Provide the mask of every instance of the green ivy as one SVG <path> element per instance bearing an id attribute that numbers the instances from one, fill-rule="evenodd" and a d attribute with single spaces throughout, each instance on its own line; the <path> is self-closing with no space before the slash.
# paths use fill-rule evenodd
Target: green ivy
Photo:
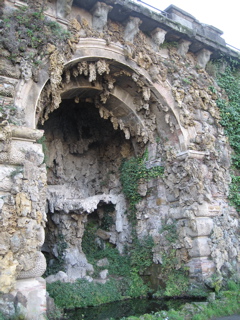
<path id="1" fill-rule="evenodd" d="M 167 241 L 168 240 L 171 243 L 175 243 L 178 239 L 177 228 L 176 223 L 171 223 L 173 224 L 164 224 L 161 230 L 161 232 L 167 231 L 167 233 L 165 237 Z"/>
<path id="2" fill-rule="evenodd" d="M 111 246 L 108 242 L 103 242 L 103 246 L 97 246 L 95 241 L 96 237 L 97 225 L 90 223 L 86 225 L 82 241 L 82 248 L 88 260 L 95 267 L 93 268 L 98 270 L 96 263 L 99 259 L 107 258 L 109 261 L 109 266 L 107 266 L 110 275 L 130 277 L 128 276 L 132 275 L 133 270 L 138 274 L 143 271 L 152 264 L 152 249 L 154 245 L 153 240 L 151 236 L 147 236 L 142 239 L 138 239 L 136 236 L 133 238 L 132 245 L 126 249 L 124 254 L 120 255 L 118 249 Z"/>
<path id="3" fill-rule="evenodd" d="M 235 61 L 231 60 L 227 65 L 224 72 L 217 72 L 217 81 L 219 86 L 224 89 L 228 97 L 228 101 L 221 98 L 217 99 L 217 104 L 220 110 L 221 116 L 221 123 L 224 128 L 229 140 L 230 145 L 233 149 L 232 162 L 232 175 L 231 173 L 232 181 L 230 187 L 230 193 L 229 195 L 230 203 L 235 206 L 238 211 L 240 211 L 240 176 L 239 172 L 240 168 L 240 63 Z"/>
<path id="4" fill-rule="evenodd" d="M 130 251 L 130 261 L 131 267 L 135 269 L 137 273 L 142 272 L 152 264 L 152 249 L 154 245 L 154 242 L 152 237 L 151 236 L 147 236 L 142 239 L 138 239 L 136 236 L 133 240 L 133 244 Z"/>
<path id="5" fill-rule="evenodd" d="M 160 234 L 164 233 L 164 237 L 168 242 L 167 250 L 163 250 L 162 255 L 162 259 L 160 271 L 158 278 L 162 281 L 162 285 L 159 289 L 154 295 L 155 297 L 170 296 L 168 297 L 179 296 L 177 297 L 191 294 L 189 291 L 189 275 L 188 268 L 183 265 L 184 264 L 179 264 L 177 257 L 177 251 L 175 248 L 176 243 L 178 239 L 177 226 L 175 221 L 171 224 L 163 224 L 163 225 L 160 231 Z"/>
<path id="6" fill-rule="evenodd" d="M 139 182 L 141 181 L 145 182 L 150 179 L 159 177 L 163 175 L 164 169 L 162 166 L 151 167 L 149 170 L 146 166 L 146 162 L 148 157 L 148 153 L 147 155 L 146 151 L 143 157 L 134 157 L 124 161 L 123 162 L 120 168 L 121 175 L 120 177 L 123 189 L 123 192 L 128 200 L 130 205 L 130 213 L 134 213 L 136 209 L 136 205 L 142 198 L 138 191 Z"/>

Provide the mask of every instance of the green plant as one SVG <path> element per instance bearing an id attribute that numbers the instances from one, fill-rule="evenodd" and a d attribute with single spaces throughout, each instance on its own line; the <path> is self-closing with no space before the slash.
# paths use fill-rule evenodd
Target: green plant
<path id="1" fill-rule="evenodd" d="M 240 293 L 240 282 L 232 281 L 234 280 L 229 280 L 227 283 L 227 289 L 230 291 L 239 291 Z"/>
<path id="2" fill-rule="evenodd" d="M 128 200 L 130 205 L 130 212 L 132 215 L 135 213 L 136 205 L 142 198 L 138 191 L 138 188 L 140 181 L 146 182 L 147 180 L 158 177 L 163 175 L 164 169 L 162 166 L 158 166 L 148 169 L 146 166 L 146 162 L 148 158 L 147 151 L 142 157 L 134 157 L 124 161 L 123 162 L 120 168 L 121 177 L 120 177 L 123 189 L 123 192 Z"/>
<path id="3" fill-rule="evenodd" d="M 27 318 L 24 315 L 18 312 L 17 311 L 14 315 L 10 316 L 6 316 L 3 314 L 4 313 L 0 311 L 0 320 L 24 320 Z"/>
<path id="4" fill-rule="evenodd" d="M 50 294 L 55 300 L 56 304 L 61 308 L 66 307 L 70 308 L 97 305 L 113 301 L 124 299 L 127 297 L 137 297 L 146 295 L 149 290 L 148 286 L 144 283 L 140 276 L 140 272 L 144 271 L 152 262 L 152 248 L 154 244 L 152 237 L 146 237 L 141 240 L 134 238 L 131 246 L 126 254 L 120 255 L 117 249 L 112 247 L 108 242 L 104 242 L 102 246 L 96 245 L 95 239 L 98 226 L 95 222 L 90 220 L 86 226 L 82 242 L 82 249 L 86 254 L 88 261 L 94 266 L 95 274 L 91 276 L 98 276 L 99 271 L 107 266 L 97 267 L 97 261 L 104 258 L 108 259 L 109 264 L 107 268 L 109 272 L 110 279 L 104 286 L 97 283 L 91 283 L 85 280 L 80 280 L 72 284 L 65 284 L 58 282 L 48 285 L 48 290 Z"/>
<path id="5" fill-rule="evenodd" d="M 214 318 L 212 317 L 231 315 L 240 312 L 240 303 L 239 305 L 240 297 L 240 291 L 239 287 L 236 283 L 232 286 L 234 286 L 233 290 L 227 291 L 222 291 L 221 298 L 216 300 L 212 302 L 202 303 L 196 303 L 188 304 L 179 310 L 160 311 L 153 314 L 146 314 L 139 317 L 132 316 L 130 317 L 120 319 L 122 320 L 182 320 L 186 319 L 197 320 L 209 320 Z"/>
<path id="6" fill-rule="evenodd" d="M 60 271 L 65 271 L 65 261 L 64 259 L 65 255 L 65 251 L 67 248 L 67 244 L 63 235 L 60 232 L 56 241 L 57 245 L 57 248 L 58 256 L 53 259 L 47 255 L 46 254 L 47 268 L 44 274 L 44 277 L 46 277 L 50 275 L 55 274 Z M 51 264 L 50 262 L 51 260 Z"/>
<path id="7" fill-rule="evenodd" d="M 112 226 L 114 222 L 113 218 L 109 213 L 105 213 L 103 218 L 101 222 L 101 228 L 104 230 L 109 231 L 111 226 Z"/>
<path id="8" fill-rule="evenodd" d="M 188 269 L 183 265 L 179 265 L 176 256 L 176 249 L 172 249 L 162 254 L 162 261 L 161 270 L 159 275 L 159 279 L 161 279 L 162 285 L 159 289 L 154 295 L 156 297 L 168 296 L 171 297 L 178 297 L 186 295 L 188 293 L 190 284 L 189 281 Z"/>
<path id="9" fill-rule="evenodd" d="M 230 145 L 234 152 L 232 156 L 232 172 L 231 176 L 232 180 L 230 187 L 230 192 L 229 197 L 231 204 L 235 206 L 238 211 L 240 211 L 240 176 L 239 172 L 240 168 L 240 89 L 239 91 L 240 83 L 240 64 L 237 62 L 231 60 L 226 66 L 224 72 L 218 72 L 217 77 L 217 81 L 219 86 L 224 89 L 228 97 L 228 100 L 220 98 L 217 100 L 217 104 L 220 110 L 221 116 L 221 123 L 224 128 L 229 140 Z"/>
<path id="10" fill-rule="evenodd" d="M 160 233 L 165 232 L 163 231 L 167 231 L 167 234 L 165 235 L 166 241 L 167 239 L 170 243 L 174 243 L 176 242 L 178 238 L 177 229 L 176 223 L 171 223 L 173 224 L 163 224 L 162 229 L 161 227 Z"/>
<path id="11" fill-rule="evenodd" d="M 213 86 L 209 86 L 209 90 L 213 93 L 217 93 L 217 91 L 215 87 Z"/>
<path id="12" fill-rule="evenodd" d="M 134 268 L 137 273 L 142 272 L 148 267 L 152 264 L 152 251 L 154 244 L 153 238 L 150 236 L 146 236 L 142 239 L 139 239 L 136 237 L 133 238 L 133 242 L 131 247 L 130 250 L 130 264 L 132 268 Z"/>
<path id="13" fill-rule="evenodd" d="M 232 181 L 230 185 L 229 199 L 231 204 L 240 212 L 240 180 L 239 176 L 240 164 L 240 89 L 239 91 L 240 83 L 240 62 L 224 56 L 222 58 L 208 63 L 206 70 L 211 76 L 215 77 L 219 86 L 224 89 L 227 96 L 227 98 L 219 97 L 217 101 L 217 105 L 219 108 L 221 116 L 221 124 L 224 128 L 225 132 L 228 137 L 230 145 L 233 151 L 232 156 L 232 164 L 231 175 Z M 217 93 L 216 87 L 210 86 L 209 88 L 213 93 Z"/>
<path id="14" fill-rule="evenodd" d="M 178 42 L 174 41 L 164 41 L 160 46 L 160 48 L 174 48 L 175 46 L 175 49 L 178 45 Z"/>
<path id="15" fill-rule="evenodd" d="M 43 136 L 41 138 L 36 141 L 38 143 L 42 145 L 42 149 L 44 156 L 44 158 L 43 163 L 47 163 L 48 158 L 47 155 L 47 149 L 48 151 L 46 143 L 46 138 L 47 137 Z"/>
<path id="16" fill-rule="evenodd" d="M 186 84 L 191 84 L 191 79 L 187 78 L 183 78 L 182 81 Z"/>
<path id="17" fill-rule="evenodd" d="M 58 281 L 47 285 L 47 289 L 50 295 L 54 298 L 56 305 L 62 308 L 72 308 L 79 307 L 94 306 L 114 301 L 120 300 L 121 296 L 117 288 L 116 281 L 115 279 L 111 279 L 104 284 L 89 282 L 83 279 L 79 279 L 74 283 L 62 283 Z"/>
<path id="18" fill-rule="evenodd" d="M 162 251 L 161 255 L 162 259 L 160 273 L 158 276 L 162 283 L 162 285 L 159 289 L 154 295 L 155 297 L 164 296 L 183 296 L 188 292 L 190 283 L 189 282 L 188 268 L 179 262 L 177 258 L 177 252 L 175 248 L 175 245 L 178 239 L 177 226 L 175 221 L 171 224 L 163 224 L 159 234 L 164 234 L 164 238 L 168 241 L 168 249 Z"/>
<path id="19" fill-rule="evenodd" d="M 50 21 L 44 14 L 44 8 L 34 8 L 34 6 L 24 6 L 14 10 L 4 13 L 2 30 L 3 32 L 2 43 L 4 48 L 10 52 L 9 58 L 14 64 L 18 61 L 20 56 L 37 66 L 40 64 L 39 56 L 43 56 L 49 43 L 62 47 L 66 45 L 67 41 L 71 36 L 71 33 L 63 28 L 56 22 Z M 28 47 L 29 48 L 37 49 L 29 53 Z"/>

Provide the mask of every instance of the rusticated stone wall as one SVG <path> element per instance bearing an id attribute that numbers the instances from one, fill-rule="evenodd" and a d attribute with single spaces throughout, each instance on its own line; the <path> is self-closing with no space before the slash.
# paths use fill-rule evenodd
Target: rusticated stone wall
<path id="1" fill-rule="evenodd" d="M 161 165 L 165 167 L 164 176 L 139 183 L 138 190 L 143 199 L 137 204 L 137 221 L 136 230 L 139 237 L 150 235 L 154 238 L 154 264 L 162 264 L 162 256 L 168 251 L 167 232 L 160 232 L 164 225 L 176 225 L 178 237 L 175 246 L 179 263 L 189 265 L 191 279 L 200 281 L 217 271 L 225 275 L 239 269 L 240 258 L 239 245 L 239 215 L 228 203 L 230 157 L 231 151 L 219 121 L 220 117 L 216 102 L 217 96 L 225 96 L 210 75 L 204 69 L 211 55 L 216 55 L 219 49 L 231 55 L 217 31 L 214 40 L 195 33 L 195 37 L 190 36 L 191 30 L 175 21 L 152 13 L 130 2 L 126 4 L 119 1 L 95 2 L 90 6 L 80 1 L 48 1 L 45 13 L 49 18 L 74 31 L 74 37 L 68 41 L 69 51 L 50 43 L 39 67 L 24 58 L 16 62 L 14 66 L 9 62 L 10 50 L 4 47 L 1 63 L 1 75 L 0 174 L 1 235 L 0 240 L 0 290 L 5 294 L 0 303 L 1 308 L 8 314 L 12 313 L 20 294 L 26 298 L 25 311 L 28 318 L 32 318 L 31 299 L 32 295 L 40 317 L 44 316 L 46 295 L 44 280 L 39 278 L 44 273 L 46 265 L 42 251 L 53 256 L 58 256 L 57 239 L 60 234 L 64 236 L 68 246 L 65 257 L 66 271 L 69 282 L 84 276 L 92 267 L 87 261 L 81 245 L 85 227 L 88 221 L 97 217 L 99 228 L 97 232 L 98 238 L 112 243 L 122 252 L 124 246 L 131 242 L 131 224 L 126 214 L 128 203 L 122 192 L 119 168 L 123 159 L 142 154 L 147 148 L 149 156 L 147 168 Z M 108 231 L 100 229 L 105 206 L 111 207 L 111 216 L 113 223 Z M 24 5 L 32 6 L 32 2 L 5 1 L 3 10 L 8 11 Z M 174 46 L 164 40 L 174 41 Z M 33 294 L 27 289 L 32 286 Z M 44 133 L 45 141 L 40 138 Z"/>

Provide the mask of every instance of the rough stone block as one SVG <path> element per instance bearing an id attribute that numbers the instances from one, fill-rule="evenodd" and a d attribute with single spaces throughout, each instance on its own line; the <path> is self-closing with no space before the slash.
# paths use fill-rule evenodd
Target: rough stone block
<path id="1" fill-rule="evenodd" d="M 9 160 L 8 160 L 10 164 L 23 164 L 26 154 L 30 151 L 36 153 L 38 159 L 36 164 L 39 165 L 43 162 L 44 156 L 42 152 L 42 146 L 38 144 L 33 144 L 33 142 L 31 141 L 17 140 L 12 140 L 10 147 L 9 154 Z"/>
<path id="2" fill-rule="evenodd" d="M 49 276 L 45 279 L 47 283 L 52 283 L 58 281 L 65 282 L 69 282 L 69 280 L 68 276 L 65 272 L 61 271 L 60 271 L 56 274 L 52 275 Z"/>
<path id="3" fill-rule="evenodd" d="M 16 275 L 16 268 L 18 264 L 19 263 L 15 260 L 11 251 L 9 251 L 4 257 L 0 257 L 0 284 L 1 292 L 6 293 L 7 293 L 11 290 L 15 283 Z"/>
<path id="4" fill-rule="evenodd" d="M 189 267 L 189 271 L 191 275 L 192 278 L 197 277 L 201 274 L 203 278 L 205 278 L 211 276 L 215 271 L 215 265 L 213 261 L 206 258 L 194 258 L 186 265 Z"/>
<path id="5" fill-rule="evenodd" d="M 17 310 L 25 316 L 26 320 L 32 320 L 37 318 L 39 320 L 46 320 L 46 281 L 42 278 L 32 278 L 30 279 L 18 280 L 16 283 L 15 290 L 11 293 L 15 296 L 20 293 L 22 297 L 23 304 L 18 300 L 17 306 Z"/>
<path id="6" fill-rule="evenodd" d="M 197 210 L 195 210 L 195 216 L 200 217 L 211 217 L 218 216 L 220 214 L 221 210 L 221 206 L 212 204 L 205 203 L 203 204 L 198 206 Z"/>
<path id="7" fill-rule="evenodd" d="M 0 191 L 8 192 L 10 191 L 12 187 L 13 181 L 12 177 L 13 177 L 15 171 L 17 174 L 16 167 L 12 166 L 0 165 Z M 0 163 L 2 159 L 0 157 Z"/>
<path id="8" fill-rule="evenodd" d="M 189 256 L 193 258 L 200 257 L 205 257 L 210 256 L 211 252 L 210 248 L 208 242 L 209 244 L 209 238 L 205 237 L 201 237 L 203 238 L 197 238 L 193 240 L 192 245 L 192 249 L 189 250 Z"/>
<path id="9" fill-rule="evenodd" d="M 108 274 L 108 270 L 106 269 L 104 270 L 102 270 L 99 274 L 100 278 L 102 279 L 106 279 Z"/>
<path id="10" fill-rule="evenodd" d="M 109 262 L 107 258 L 103 258 L 103 259 L 98 260 L 97 265 L 97 266 L 101 267 L 110 265 L 109 264 Z"/>
<path id="11" fill-rule="evenodd" d="M 213 226 L 213 220 L 210 218 L 196 218 L 196 219 L 188 221 L 189 228 L 188 226 L 187 231 L 187 235 L 194 237 L 199 236 L 208 236 L 212 232 Z"/>

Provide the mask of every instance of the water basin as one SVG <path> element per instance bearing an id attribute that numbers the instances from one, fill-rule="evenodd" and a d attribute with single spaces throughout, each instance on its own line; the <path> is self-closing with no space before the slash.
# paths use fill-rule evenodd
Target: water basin
<path id="1" fill-rule="evenodd" d="M 118 320 L 124 317 L 133 316 L 139 316 L 148 313 L 156 312 L 161 310 L 178 309 L 184 304 L 191 301 L 184 299 L 157 300 L 153 299 L 134 299 L 132 300 L 127 300 L 101 305 L 102 306 L 83 308 L 79 308 L 75 310 L 66 310 L 65 314 L 68 315 L 66 319 L 83 320 L 108 320 L 112 318 Z"/>

